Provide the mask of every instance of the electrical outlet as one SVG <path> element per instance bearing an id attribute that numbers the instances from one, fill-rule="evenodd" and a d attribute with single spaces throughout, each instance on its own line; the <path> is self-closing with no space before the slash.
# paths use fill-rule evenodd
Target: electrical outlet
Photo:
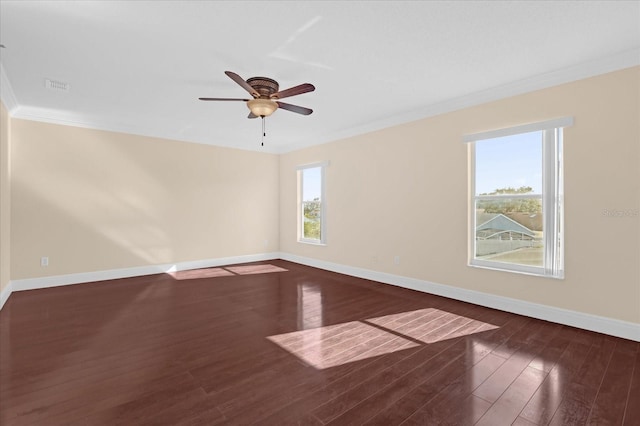
<path id="1" fill-rule="evenodd" d="M 395 256 L 394 259 L 394 263 L 397 265 L 401 264 L 400 263 L 400 256 Z"/>
<path id="2" fill-rule="evenodd" d="M 47 267 L 49 264 L 49 258 L 45 256 L 43 257 L 41 257 L 41 259 L 40 263 L 41 267 Z"/>

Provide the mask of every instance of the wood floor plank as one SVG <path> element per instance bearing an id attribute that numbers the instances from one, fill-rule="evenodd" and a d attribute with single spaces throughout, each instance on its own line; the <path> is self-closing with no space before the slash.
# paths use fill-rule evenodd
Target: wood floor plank
<path id="1" fill-rule="evenodd" d="M 615 341 L 598 336 L 600 338 L 593 343 L 585 361 L 575 376 L 571 381 L 561 403 L 551 419 L 550 425 L 557 426 L 572 424 L 586 424 L 594 401 L 596 397 L 615 348 Z"/>
<path id="2" fill-rule="evenodd" d="M 461 425 L 475 425 L 478 420 L 485 414 L 492 404 L 469 393 L 468 396 L 456 402 L 457 409 L 448 416 L 436 411 L 428 414 L 423 412 L 418 415 L 413 415 L 403 422 L 401 426 L 421 426 L 434 424 L 435 425 L 460 426 Z M 383 422 L 378 424 L 385 425 Z"/>
<path id="3" fill-rule="evenodd" d="M 640 414 L 640 344 L 436 296 L 279 260 L 123 279 L 13 293 L 0 312 L 0 425 L 34 425 L 245 425 L 442 424 L 459 425 L 512 423 L 521 426 L 536 424 L 636 424 Z"/>
<path id="4" fill-rule="evenodd" d="M 633 372 L 632 368 L 636 357 L 636 349 L 637 345 L 620 339 L 616 339 L 616 346 L 599 388 L 597 396 L 593 404 L 588 420 L 588 424 L 599 425 L 620 425 L 623 421 Z M 640 401 L 636 401 L 637 405 Z"/>
<path id="5" fill-rule="evenodd" d="M 558 328 L 549 328 L 548 324 L 540 323 L 526 330 L 528 335 L 525 338 L 521 333 L 517 333 L 514 338 L 507 341 L 512 343 L 502 345 L 492 352 L 495 356 L 508 356 L 506 362 L 499 367 L 488 379 L 473 391 L 474 395 L 494 404 L 524 370 L 529 367 L 532 360 L 543 347 L 543 343 L 548 330 L 553 334 L 553 330 L 558 331 Z M 532 346 L 527 346 L 528 341 Z M 508 346 L 508 351 L 504 348 Z"/>
<path id="6" fill-rule="evenodd" d="M 626 407 L 623 422 L 623 426 L 630 426 L 636 424 L 640 416 L 640 397 L 640 343 L 636 343 L 636 355 L 632 373 L 631 383 L 628 395 L 626 399 Z"/>
<path id="7" fill-rule="evenodd" d="M 521 417 L 518 417 L 512 424 L 511 426 L 534 426 L 538 425 L 538 423 L 534 423 L 528 420 Z"/>
<path id="8" fill-rule="evenodd" d="M 534 368 L 541 368 L 541 371 L 545 371 L 553 363 L 554 363 L 546 378 L 520 414 L 521 417 L 531 422 L 538 424 L 548 424 L 558 408 L 569 389 L 572 381 L 589 354 L 590 345 L 585 342 L 577 333 L 572 333 L 573 338 L 570 343 L 565 346 L 562 355 L 557 360 L 555 355 L 547 362 L 542 365 L 538 362 L 531 362 L 530 366 L 534 365 Z"/>
<path id="9" fill-rule="evenodd" d="M 543 381 L 547 373 L 531 367 L 526 367 L 525 369 L 481 418 L 476 424 L 479 426 L 493 426 L 500 423 L 505 422 L 509 424 L 516 420 L 520 412 Z"/>
<path id="10" fill-rule="evenodd" d="M 128 390 L 121 381 L 115 388 L 102 387 L 102 382 L 89 386 L 81 387 L 70 393 L 56 394 L 56 398 L 35 399 L 29 404 L 25 404 L 5 414 L 10 417 L 9 424 L 23 424 L 27 425 L 42 424 L 65 424 L 70 423 L 79 416 L 86 416 L 104 409 L 111 411 L 117 409 L 118 413 L 110 418 L 110 422 L 118 422 L 120 418 L 139 418 L 145 413 L 152 413 L 155 408 L 156 401 L 163 400 L 165 404 L 184 393 L 197 389 L 197 385 L 189 375 L 181 374 L 180 376 L 170 377 L 163 380 L 155 380 L 138 390 Z"/>

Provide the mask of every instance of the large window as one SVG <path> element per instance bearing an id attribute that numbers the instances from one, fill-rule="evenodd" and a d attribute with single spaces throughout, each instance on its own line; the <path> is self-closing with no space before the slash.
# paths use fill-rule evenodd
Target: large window
<path id="1" fill-rule="evenodd" d="M 324 182 L 324 174 L 326 163 L 320 163 L 298 167 L 299 202 L 298 241 L 319 244 L 325 243 L 325 225 Z"/>
<path id="2" fill-rule="evenodd" d="M 471 194 L 470 207 L 470 265 L 560 278 L 564 276 L 563 257 L 563 187 L 562 128 L 572 124 L 571 118 L 550 121 L 466 136 L 464 140 L 470 143 Z"/>

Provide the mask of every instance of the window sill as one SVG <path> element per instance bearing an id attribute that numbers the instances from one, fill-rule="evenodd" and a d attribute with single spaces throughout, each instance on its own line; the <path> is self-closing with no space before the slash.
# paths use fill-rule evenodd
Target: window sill
<path id="1" fill-rule="evenodd" d="M 534 270 L 527 270 L 528 268 L 519 269 L 513 268 L 509 268 L 501 267 L 498 265 L 491 265 L 472 263 L 468 263 L 468 266 L 474 268 L 484 269 L 502 272 L 512 273 L 531 276 L 556 279 L 560 280 L 564 280 L 564 271 L 562 271 L 560 275 L 547 275 L 542 272 L 538 272 Z"/>
<path id="2" fill-rule="evenodd" d="M 320 246 L 325 246 L 328 245 L 324 242 L 316 240 L 311 240 L 299 239 L 297 242 L 299 243 L 311 245 Z"/>

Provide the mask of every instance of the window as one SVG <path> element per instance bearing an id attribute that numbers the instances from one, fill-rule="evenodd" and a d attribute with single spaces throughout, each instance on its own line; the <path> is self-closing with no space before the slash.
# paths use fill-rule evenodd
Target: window
<path id="1" fill-rule="evenodd" d="M 303 242 L 321 244 L 325 243 L 325 215 L 324 192 L 324 171 L 327 163 L 312 164 L 314 165 L 300 166 L 298 170 L 299 195 L 298 234 L 298 241 Z"/>
<path id="2" fill-rule="evenodd" d="M 571 117 L 545 122 L 465 136 L 465 142 L 470 142 L 470 241 L 470 265 L 560 278 L 564 277 L 563 256 L 563 187 L 562 128 L 572 124 Z"/>

